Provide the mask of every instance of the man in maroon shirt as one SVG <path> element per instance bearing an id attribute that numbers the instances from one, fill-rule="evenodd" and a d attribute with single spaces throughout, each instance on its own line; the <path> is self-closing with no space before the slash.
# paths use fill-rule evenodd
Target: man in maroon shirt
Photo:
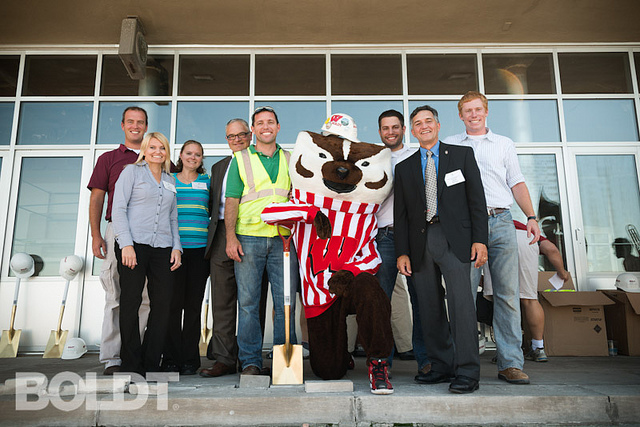
<path id="1" fill-rule="evenodd" d="M 121 126 L 125 136 L 125 143 L 120 145 L 117 149 L 104 153 L 99 157 L 88 185 L 91 194 L 90 198 L 89 215 L 92 239 L 92 248 L 94 256 L 103 260 L 100 276 L 100 280 L 105 292 L 105 304 L 100 351 L 100 361 L 106 365 L 104 375 L 110 375 L 119 371 L 121 362 L 120 355 L 121 341 L 119 323 L 119 304 L 120 294 L 119 277 L 114 250 L 115 239 L 111 223 L 111 214 L 113 195 L 116 181 L 125 166 L 133 163 L 137 160 L 144 135 L 147 130 L 148 118 L 146 111 L 139 107 L 132 106 L 124 109 Z M 145 286 L 142 303 L 139 311 L 141 336 L 144 330 L 149 313 L 149 301 Z M 105 218 L 108 222 L 104 238 L 101 234 L 100 225 L 104 202 L 106 193 L 108 198 Z"/>

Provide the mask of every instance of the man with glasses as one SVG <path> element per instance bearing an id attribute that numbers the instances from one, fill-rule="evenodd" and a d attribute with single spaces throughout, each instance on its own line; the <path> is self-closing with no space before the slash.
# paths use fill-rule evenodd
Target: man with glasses
<path id="1" fill-rule="evenodd" d="M 234 261 L 226 255 L 226 231 L 224 219 L 226 179 L 233 156 L 228 156 L 211 166 L 211 178 L 209 208 L 211 214 L 205 258 L 210 260 L 212 299 L 213 334 L 209 344 L 207 357 L 216 360 L 212 367 L 201 370 L 200 375 L 204 377 L 216 377 L 236 373 L 238 350 L 236 337 L 237 295 L 237 287 L 234 269 Z M 246 149 L 250 145 L 252 137 L 248 123 L 242 118 L 233 118 L 227 124 L 225 130 L 226 140 L 233 153 Z M 268 288 L 267 276 L 263 273 L 262 288 L 260 302 L 260 318 L 262 332 L 264 329 L 264 322 L 266 307 L 266 295 Z"/>
<path id="2" fill-rule="evenodd" d="M 235 261 L 235 273 L 239 306 L 238 327 L 238 353 L 243 375 L 259 375 L 262 369 L 262 337 L 260 326 L 258 305 L 263 272 L 266 268 L 270 280 L 275 314 L 273 327 L 274 345 L 283 344 L 285 340 L 284 302 L 283 244 L 278 232 L 278 227 L 264 223 L 260 217 L 262 211 L 269 203 L 287 202 L 291 184 L 288 171 L 289 153 L 285 151 L 275 142 L 280 126 L 276 113 L 272 107 L 259 107 L 252 114 L 252 132 L 255 136 L 256 144 L 235 153 L 229 168 L 225 194 L 226 200 L 224 213 L 226 233 L 226 252 L 228 257 Z M 295 295 L 299 280 L 296 255 L 291 253 L 291 295 Z M 290 322 L 290 335 L 292 343 L 296 343 L 295 322 Z M 295 318 L 295 298 L 291 298 L 291 318 Z M 281 227 L 283 235 L 288 236 L 290 231 Z"/>

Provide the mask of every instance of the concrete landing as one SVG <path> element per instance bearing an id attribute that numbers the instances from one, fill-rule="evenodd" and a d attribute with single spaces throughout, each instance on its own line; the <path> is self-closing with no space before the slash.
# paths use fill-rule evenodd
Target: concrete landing
<path id="1" fill-rule="evenodd" d="M 395 360 L 392 368 L 394 395 L 378 396 L 370 393 L 364 358 L 356 358 L 356 369 L 348 373 L 345 379 L 353 382 L 353 391 L 307 393 L 304 386 L 272 386 L 267 389 L 239 387 L 239 374 L 216 378 L 185 376 L 163 388 L 162 383 L 151 383 L 148 393 L 123 393 L 120 382 L 112 393 L 106 386 L 97 355 L 89 354 L 77 360 L 43 359 L 38 356 L 24 356 L 0 361 L 0 401 L 0 425 L 15 426 L 20 425 L 199 425 L 245 426 L 272 425 L 335 425 L 356 427 L 398 425 L 640 425 L 640 357 L 551 357 L 548 363 L 526 362 L 525 370 L 531 378 L 531 385 L 510 385 L 498 379 L 496 366 L 489 362 L 494 352 L 488 351 L 481 356 L 482 366 L 480 389 L 471 395 L 455 395 L 448 392 L 448 384 L 420 385 L 412 381 L 417 369 L 414 361 Z M 38 389 L 37 381 L 32 381 L 31 396 L 21 393 L 17 396 L 9 380 L 29 373 L 37 378 L 46 377 L 48 386 Z M 318 381 L 305 361 L 305 380 Z M 62 397 L 52 394 L 53 388 L 66 391 Z M 81 377 L 86 383 L 81 387 L 73 388 Z M 69 392 L 82 389 L 90 392 L 86 394 Z M 203 358 L 203 367 L 212 363 Z M 134 380 L 136 390 L 141 383 Z"/>

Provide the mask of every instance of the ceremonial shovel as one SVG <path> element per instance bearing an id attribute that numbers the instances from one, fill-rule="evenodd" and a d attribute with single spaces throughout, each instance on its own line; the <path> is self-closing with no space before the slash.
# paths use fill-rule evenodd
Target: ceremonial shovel
<path id="1" fill-rule="evenodd" d="M 199 352 L 202 357 L 207 356 L 207 348 L 210 341 L 212 337 L 212 330 L 208 328 L 208 314 L 210 303 L 210 287 L 211 283 L 210 278 L 207 280 L 206 287 L 205 302 L 204 315 L 203 326 L 201 331 L 201 335 L 199 345 Z"/>
<path id="2" fill-rule="evenodd" d="M 66 280 L 66 283 L 62 300 L 59 316 L 57 328 L 56 330 L 52 330 L 45 350 L 42 358 L 61 358 L 68 335 L 68 330 L 61 331 L 62 321 L 66 303 L 70 280 Z"/>
<path id="3" fill-rule="evenodd" d="M 10 325 L 9 330 L 3 330 L 0 340 L 0 358 L 15 358 L 17 355 L 18 348 L 21 335 L 21 329 L 15 330 L 14 325 L 21 278 L 17 276 L 15 286 L 14 298 L 11 312 Z"/>
<path id="4" fill-rule="evenodd" d="M 284 278 L 284 299 L 285 321 L 285 345 L 273 345 L 272 382 L 275 385 L 290 385 L 303 383 L 303 350 L 301 345 L 292 345 L 290 342 L 290 308 L 291 300 L 290 257 L 290 242 L 293 234 L 287 237 L 283 236 L 280 231 L 280 224 L 276 224 L 284 247 L 283 256 Z"/>

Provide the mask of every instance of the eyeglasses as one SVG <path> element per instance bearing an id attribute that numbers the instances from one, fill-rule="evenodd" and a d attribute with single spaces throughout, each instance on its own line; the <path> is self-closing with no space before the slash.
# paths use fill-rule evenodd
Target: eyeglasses
<path id="1" fill-rule="evenodd" d="M 229 141 L 232 141 L 236 139 L 243 139 L 247 137 L 250 133 L 251 132 L 240 132 L 242 133 L 232 134 L 226 135 L 226 139 Z"/>

